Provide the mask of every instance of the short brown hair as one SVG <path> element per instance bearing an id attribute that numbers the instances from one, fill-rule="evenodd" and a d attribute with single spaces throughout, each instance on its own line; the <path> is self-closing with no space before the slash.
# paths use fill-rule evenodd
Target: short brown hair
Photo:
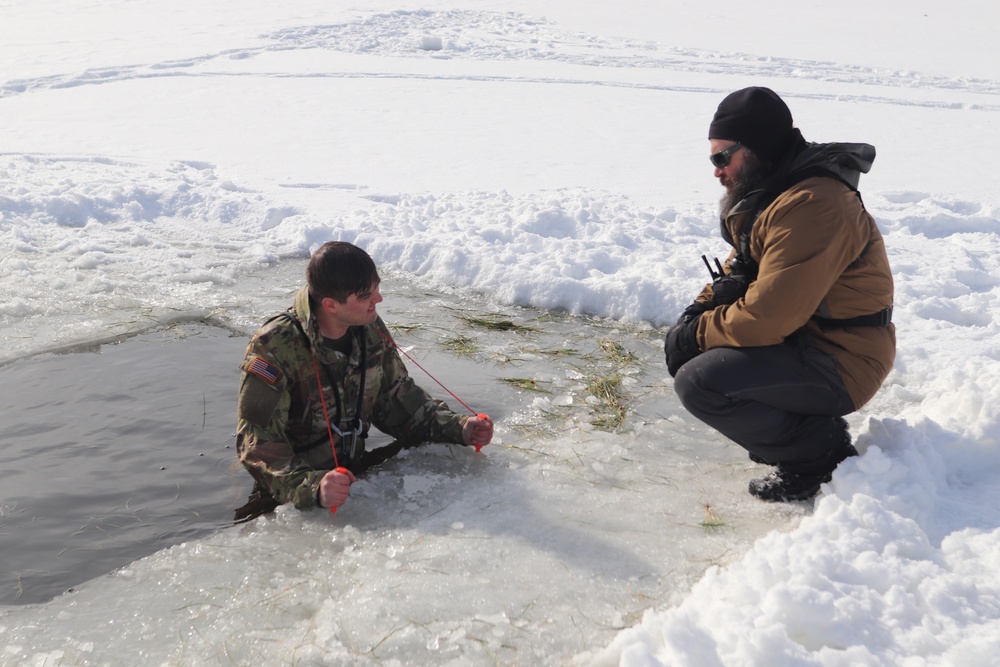
<path id="1" fill-rule="evenodd" d="M 318 303 L 327 298 L 332 298 L 343 304 L 350 295 L 366 293 L 381 281 L 373 260 L 364 250 L 350 243 L 337 241 L 325 243 L 311 257 L 305 274 L 311 298 Z"/>

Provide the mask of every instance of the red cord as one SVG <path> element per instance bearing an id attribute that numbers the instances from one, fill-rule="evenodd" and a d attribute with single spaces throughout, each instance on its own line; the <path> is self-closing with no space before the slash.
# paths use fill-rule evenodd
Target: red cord
<path id="1" fill-rule="evenodd" d="M 421 370 L 457 401 L 474 415 L 482 419 L 488 419 L 487 415 L 478 413 L 462 400 L 407 353 L 398 346 L 393 340 L 380 330 L 376 328 L 379 334 L 398 351 Z M 321 403 L 331 445 L 336 471 L 348 472 L 339 466 L 335 443 L 330 423 L 317 360 L 313 354 L 313 363 L 318 385 Z M 481 446 L 476 444 L 475 449 L 477 453 L 481 451 Z M 331 506 L 330 512 L 335 514 L 336 508 Z"/>
<path id="2" fill-rule="evenodd" d="M 413 363 L 429 377 L 440 386 L 457 401 L 474 415 L 481 416 L 463 401 L 408 354 L 402 349 L 389 337 L 379 329 L 376 329 L 382 337 L 401 353 L 410 361 Z"/>
<path id="3" fill-rule="evenodd" d="M 324 394 L 318 366 L 315 356 L 313 356 L 313 363 L 318 385 L 321 404 L 327 428 L 333 456 L 335 464 L 335 468 L 340 467 L 335 444 L 329 418 Z"/>
<path id="4" fill-rule="evenodd" d="M 347 469 L 340 466 L 336 450 L 336 445 L 334 440 L 329 418 L 318 365 L 314 354 L 313 357 L 313 363 L 318 385 L 320 399 L 331 445 L 331 448 L 335 464 L 335 472 L 348 473 Z M 336 507 L 330 507 L 330 514 L 336 513 Z"/>

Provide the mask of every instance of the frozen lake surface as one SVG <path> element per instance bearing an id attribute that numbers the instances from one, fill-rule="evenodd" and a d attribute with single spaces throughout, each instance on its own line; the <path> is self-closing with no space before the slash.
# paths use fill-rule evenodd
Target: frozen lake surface
<path id="1" fill-rule="evenodd" d="M 404 350 L 472 407 L 495 417 L 499 437 L 482 452 L 439 444 L 409 451 L 363 477 L 337 515 L 284 509 L 235 527 L 231 516 L 250 490 L 249 476 L 235 467 L 231 437 L 238 369 L 247 335 L 200 323 L 176 324 L 84 351 L 22 359 L 4 369 L 20 388 L 14 400 L 15 436 L 2 464 L 17 470 L 3 525 L 16 547 L 7 562 L 4 603 L 38 603 L 73 587 L 51 602 L 0 611 L 10 657 L 60 652 L 63 664 L 124 664 L 133 658 L 201 665 L 189 656 L 212 652 L 206 663 L 287 660 L 285 633 L 302 633 L 302 657 L 342 655 L 358 664 L 402 662 L 421 664 L 556 664 L 587 648 L 605 644 L 649 609 L 681 598 L 707 567 L 739 558 L 753 540 L 810 512 L 810 504 L 767 505 L 748 497 L 745 483 L 761 469 L 707 430 L 688 419 L 665 383 L 659 331 L 600 319 L 562 316 L 535 309 L 499 308 L 471 297 L 429 292 L 388 276 L 381 311 Z M 409 361 L 412 374 L 434 394 L 458 404 Z"/>

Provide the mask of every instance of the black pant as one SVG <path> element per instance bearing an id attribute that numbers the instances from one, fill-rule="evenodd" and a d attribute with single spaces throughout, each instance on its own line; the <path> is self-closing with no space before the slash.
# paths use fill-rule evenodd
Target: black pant
<path id="1" fill-rule="evenodd" d="M 675 390 L 684 406 L 696 417 L 763 460 L 801 473 L 825 473 L 831 471 L 851 442 L 843 416 L 856 410 L 831 357 L 815 348 L 804 337 L 798 337 L 780 345 L 751 348 L 716 348 L 702 354 L 685 364 L 675 376 Z"/>

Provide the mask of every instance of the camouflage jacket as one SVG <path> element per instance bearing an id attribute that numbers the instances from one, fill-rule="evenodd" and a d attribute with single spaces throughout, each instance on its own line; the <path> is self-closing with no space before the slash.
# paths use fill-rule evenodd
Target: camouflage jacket
<path id="1" fill-rule="evenodd" d="M 364 452 L 364 439 L 358 438 L 358 447 L 350 447 L 351 439 L 337 434 L 350 432 L 358 410 L 361 379 L 361 335 L 365 340 L 365 362 L 364 395 L 360 403 L 360 420 L 364 434 L 371 424 L 388 435 L 410 443 L 435 441 L 463 444 L 462 428 L 469 417 L 459 416 L 414 383 L 394 346 L 382 336 L 391 337 L 381 318 L 368 326 L 350 328 L 351 349 L 349 355 L 336 350 L 321 336 L 311 314 L 307 287 L 297 293 L 293 308 L 267 322 L 251 337 L 243 364 L 238 404 L 237 450 L 242 464 L 280 503 L 291 502 L 300 509 L 316 506 L 319 482 L 335 465 L 330 442 L 330 430 L 337 445 L 337 462 L 350 469 Z M 335 428 L 328 430 L 319 388 L 321 383 L 330 422 Z"/>

